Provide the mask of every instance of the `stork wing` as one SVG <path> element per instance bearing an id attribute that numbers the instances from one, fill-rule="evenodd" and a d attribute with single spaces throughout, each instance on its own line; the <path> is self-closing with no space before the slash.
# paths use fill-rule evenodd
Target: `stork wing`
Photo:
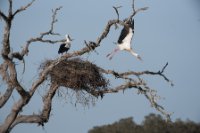
<path id="1" fill-rule="evenodd" d="M 65 46 L 65 43 L 62 43 L 59 48 L 58 53 L 59 54 L 64 52 L 64 50 L 63 50 Z"/>
<path id="2" fill-rule="evenodd" d="M 134 34 L 134 19 L 132 19 L 132 22 L 131 27 L 133 31 Z"/>
<path id="3" fill-rule="evenodd" d="M 122 42 L 129 33 L 129 28 L 131 28 L 133 33 L 134 33 L 134 19 L 127 24 L 130 26 L 124 26 L 124 28 L 122 30 L 118 40 L 118 44 L 121 44 Z"/>
<path id="4" fill-rule="evenodd" d="M 121 44 L 122 42 L 129 32 L 129 28 L 126 26 L 125 25 L 121 32 L 118 40 L 118 44 Z"/>

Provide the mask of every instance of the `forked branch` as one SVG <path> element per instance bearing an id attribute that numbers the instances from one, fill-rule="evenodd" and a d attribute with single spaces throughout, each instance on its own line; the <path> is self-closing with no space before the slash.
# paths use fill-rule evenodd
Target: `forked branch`
<path id="1" fill-rule="evenodd" d="M 58 33 L 54 32 L 54 27 L 57 21 L 56 17 L 57 13 L 62 7 L 59 7 L 52 11 L 52 19 L 50 25 L 50 29 L 45 32 L 40 33 L 37 37 L 30 38 L 25 44 L 21 51 L 16 52 L 12 52 L 10 42 L 10 37 L 11 25 L 12 21 L 17 14 L 20 13 L 30 7 L 36 0 L 33 0 L 26 5 L 18 9 L 13 13 L 12 4 L 13 0 L 9 0 L 9 8 L 7 17 L 0 9 L 0 16 L 5 22 L 4 35 L 3 40 L 2 57 L 4 62 L 0 66 L 0 74 L 5 82 L 6 80 L 7 87 L 5 92 L 0 98 L 0 108 L 4 106 L 7 101 L 10 97 L 15 88 L 21 97 L 15 104 L 14 102 L 12 109 L 1 126 L 0 124 L 0 132 L 5 133 L 11 131 L 17 124 L 22 123 L 37 123 L 43 126 L 48 120 L 50 116 L 52 101 L 55 94 L 59 87 L 58 83 L 51 83 L 50 87 L 47 91 L 43 98 L 43 108 L 41 112 L 36 114 L 26 115 L 20 114 L 20 111 L 27 105 L 37 89 L 42 84 L 46 81 L 49 73 L 53 70 L 56 65 L 65 60 L 74 57 L 78 57 L 93 51 L 100 46 L 102 41 L 106 38 L 110 31 L 111 27 L 117 25 L 117 24 L 122 26 L 126 25 L 127 20 L 133 19 L 136 14 L 140 12 L 148 9 L 148 7 L 141 8 L 135 9 L 133 0 L 132 8 L 133 10 L 129 16 L 123 20 L 120 20 L 119 15 L 118 7 L 113 7 L 117 15 L 117 19 L 109 20 L 105 27 L 103 31 L 95 41 L 91 41 L 85 42 L 85 47 L 79 50 L 64 55 L 52 61 L 51 64 L 40 72 L 37 80 L 33 82 L 29 88 L 24 88 L 22 84 L 18 81 L 17 74 L 16 65 L 13 60 L 14 59 L 23 60 L 25 55 L 28 55 L 29 51 L 29 47 L 32 43 L 37 42 L 53 44 L 65 42 L 65 39 L 58 40 L 46 39 L 44 38 L 47 36 L 61 35 Z M 157 75 L 162 77 L 173 86 L 173 83 L 165 76 L 164 72 L 169 63 L 165 63 L 167 64 L 160 70 L 156 72 L 150 71 L 135 72 L 133 71 L 124 72 L 122 73 L 111 70 L 106 70 L 99 67 L 99 71 L 105 74 L 110 74 L 115 77 L 124 80 L 124 83 L 120 85 L 115 87 L 102 90 L 96 90 L 88 92 L 95 96 L 99 96 L 99 95 L 103 98 L 104 95 L 108 93 L 114 93 L 128 89 L 136 89 L 139 93 L 144 95 L 154 108 L 170 119 L 170 115 L 162 106 L 157 103 L 156 99 L 159 98 L 155 90 L 150 88 L 147 84 L 141 77 L 145 75 Z"/>
<path id="2" fill-rule="evenodd" d="M 50 29 L 46 32 L 44 32 L 40 33 L 40 36 L 32 38 L 29 39 L 24 46 L 24 47 L 21 52 L 18 52 L 12 53 L 12 57 L 14 57 L 20 60 L 21 58 L 22 60 L 24 56 L 27 55 L 28 55 L 29 49 L 30 44 L 34 42 L 38 42 L 45 43 L 55 44 L 60 42 L 64 42 L 65 40 L 66 39 L 59 40 L 43 39 L 45 36 L 50 35 L 59 35 L 59 34 L 54 32 L 54 26 L 57 21 L 56 16 L 57 12 L 63 7 L 59 7 L 54 10 L 52 10 L 52 21 L 51 19 Z"/>
<path id="3" fill-rule="evenodd" d="M 25 10 L 31 6 L 36 0 L 32 0 L 31 2 L 24 6 L 23 6 L 15 11 L 13 15 L 13 17 L 19 13 Z M 13 0 L 11 0 L 11 1 L 12 1 Z"/>
<path id="4" fill-rule="evenodd" d="M 138 72 L 132 71 L 120 73 L 117 72 L 112 70 L 105 70 L 101 68 L 100 69 L 101 71 L 107 74 L 111 74 L 117 78 L 122 78 L 124 79 L 128 77 L 126 76 L 131 76 L 131 75 L 135 76 L 150 75 L 157 75 L 163 77 L 165 81 L 169 82 L 172 87 L 174 85 L 172 81 L 165 76 L 164 72 L 167 66 L 168 66 L 168 61 L 163 68 L 160 70 L 156 72 L 147 70 L 145 71 Z"/>
<path id="5" fill-rule="evenodd" d="M 4 94 L 0 96 L 0 105 L 2 108 L 10 97 L 14 89 L 18 90 L 17 91 L 21 96 L 21 98 L 15 103 L 14 103 L 12 108 L 10 112 L 1 126 L 0 124 L 0 132 L 3 133 L 10 131 L 10 129 L 14 126 L 12 126 L 18 116 L 23 107 L 27 105 L 32 97 L 35 91 L 38 87 L 40 85 L 46 80 L 46 71 L 42 72 L 39 79 L 33 83 L 32 87 L 30 87 L 29 91 L 25 91 L 29 89 L 24 88 L 18 80 L 17 75 L 16 65 L 13 60 L 15 58 L 21 60 L 22 60 L 24 56 L 28 51 L 28 47 L 30 43 L 38 41 L 43 42 L 51 43 L 55 43 L 65 41 L 63 40 L 54 40 L 56 41 L 50 40 L 44 40 L 43 37 L 50 34 L 55 35 L 53 31 L 53 26 L 56 22 L 55 15 L 60 8 L 57 8 L 54 12 L 53 10 L 53 15 L 51 25 L 51 27 L 49 31 L 41 34 L 39 37 L 33 38 L 28 41 L 27 42 L 27 49 L 23 49 L 21 53 L 20 52 L 16 52 L 12 53 L 10 49 L 10 36 L 11 24 L 15 15 L 20 12 L 25 10 L 32 5 L 32 3 L 36 0 L 34 0 L 26 6 L 19 9 L 13 14 L 12 13 L 12 0 L 9 0 L 9 12 L 8 16 L 5 16 L 0 10 L 0 14 L 3 19 L 5 19 L 6 23 L 4 31 L 3 46 L 2 52 L 2 56 L 4 60 L 4 62 L 0 67 L 0 73 L 2 77 L 2 79 L 7 82 L 6 83 L 8 87 Z M 45 119 L 41 119 L 45 122 L 48 121 L 49 115 L 46 114 L 50 112 L 51 108 L 49 108 L 50 104 L 49 103 L 53 97 L 49 97 L 51 98 L 47 98 L 49 102 L 45 102 L 44 112 L 47 112 L 42 114 L 42 116 Z M 19 118 L 22 119 L 22 117 Z M 47 110 L 50 109 L 49 111 Z"/>

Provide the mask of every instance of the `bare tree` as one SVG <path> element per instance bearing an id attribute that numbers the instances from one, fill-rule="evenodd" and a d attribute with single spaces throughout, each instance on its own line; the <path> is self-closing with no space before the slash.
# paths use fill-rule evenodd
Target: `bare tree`
<path id="1" fill-rule="evenodd" d="M 53 60 L 48 60 L 41 64 L 37 79 L 31 83 L 33 84 L 27 88 L 23 87 L 23 82 L 20 82 L 18 78 L 19 73 L 16 69 L 15 60 L 25 61 L 25 56 L 29 56 L 29 46 L 36 42 L 56 44 L 58 43 L 65 42 L 65 39 L 57 40 L 45 39 L 46 36 L 55 36 L 60 34 L 54 31 L 54 27 L 57 21 L 56 16 L 62 7 L 59 7 L 53 10 L 50 28 L 48 31 L 42 33 L 36 37 L 32 37 L 26 41 L 21 51 L 13 52 L 10 42 L 10 35 L 13 21 L 18 14 L 28 9 L 36 0 L 32 0 L 31 2 L 13 12 L 13 0 L 8 0 L 9 4 L 8 13 L 5 13 L 0 10 L 0 18 L 4 23 L 4 29 L 1 54 L 2 62 L 0 65 L 0 71 L 1 79 L 5 84 L 5 88 L 2 89 L 4 93 L 0 93 L 0 108 L 3 108 L 11 97 L 13 90 L 16 90 L 20 98 L 18 101 L 14 102 L 12 107 L 9 113 L 6 117 L 4 121 L 0 126 L 0 133 L 6 133 L 11 131 L 18 123 L 35 123 L 42 126 L 48 122 L 50 116 L 52 103 L 55 93 L 59 90 L 61 86 L 72 90 L 76 93 L 82 94 L 82 97 L 85 97 L 85 94 L 89 95 L 88 99 L 98 98 L 100 95 L 102 99 L 106 93 L 115 93 L 129 89 L 136 89 L 140 94 L 144 95 L 153 107 L 165 116 L 170 121 L 170 114 L 160 105 L 156 101 L 159 97 L 154 89 L 148 86 L 148 85 L 142 77 L 149 75 L 154 76 L 159 76 L 172 85 L 172 82 L 163 74 L 168 64 L 168 63 L 159 71 L 155 72 L 147 70 L 139 72 L 133 71 L 129 71 L 121 73 L 113 70 L 106 70 L 90 62 L 78 58 L 74 59 L 75 57 L 79 57 L 90 52 L 94 52 L 96 48 L 101 46 L 102 40 L 106 38 L 109 33 L 112 26 L 124 26 L 137 14 L 148 9 L 147 7 L 135 9 L 133 0 L 132 11 L 129 16 L 123 20 L 119 19 L 118 7 L 113 7 L 117 15 L 117 19 L 109 20 L 105 26 L 103 31 L 95 41 L 84 41 L 85 47 L 77 51 L 65 54 L 60 57 Z M 49 87 L 43 96 L 43 104 L 42 111 L 34 114 L 24 115 L 22 109 L 29 104 L 30 99 L 32 98 L 38 88 L 48 80 L 50 83 Z M 105 79 L 105 75 L 111 75 L 124 81 L 124 83 L 111 89 L 109 83 L 109 79 Z M 66 74 L 62 72 L 63 69 L 70 72 Z M 30 71 L 28 67 L 24 71 Z M 81 65 L 85 67 L 76 67 Z M 85 74 L 88 78 L 84 77 Z"/>

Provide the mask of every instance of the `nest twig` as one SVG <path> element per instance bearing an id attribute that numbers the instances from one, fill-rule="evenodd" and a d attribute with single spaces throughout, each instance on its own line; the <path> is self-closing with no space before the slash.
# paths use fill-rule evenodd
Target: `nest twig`
<path id="1" fill-rule="evenodd" d="M 79 58 L 76 58 L 72 59 L 64 60 L 60 62 L 49 72 L 49 76 L 52 83 L 55 83 L 59 85 L 60 86 L 73 89 L 74 90 L 84 90 L 93 95 L 96 96 L 101 95 L 95 92 L 102 90 L 107 89 L 108 83 L 109 83 L 108 80 L 106 80 L 102 73 L 103 72 L 100 72 L 98 67 L 94 64 L 88 61 L 85 61 Z M 41 64 L 41 69 L 44 69 L 50 65 L 53 61 L 54 60 L 47 60 Z"/>

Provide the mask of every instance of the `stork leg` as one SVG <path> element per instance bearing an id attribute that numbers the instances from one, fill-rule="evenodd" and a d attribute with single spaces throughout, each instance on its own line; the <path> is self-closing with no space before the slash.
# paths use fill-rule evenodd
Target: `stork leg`
<path id="1" fill-rule="evenodd" d="M 142 61 L 142 59 L 139 54 L 138 54 L 131 49 L 130 50 L 129 52 L 134 56 L 141 61 Z"/>
<path id="2" fill-rule="evenodd" d="M 115 54 L 116 53 L 119 51 L 119 48 L 115 48 L 111 53 L 107 54 L 106 58 L 107 57 L 109 57 L 109 60 L 111 60 Z"/>

